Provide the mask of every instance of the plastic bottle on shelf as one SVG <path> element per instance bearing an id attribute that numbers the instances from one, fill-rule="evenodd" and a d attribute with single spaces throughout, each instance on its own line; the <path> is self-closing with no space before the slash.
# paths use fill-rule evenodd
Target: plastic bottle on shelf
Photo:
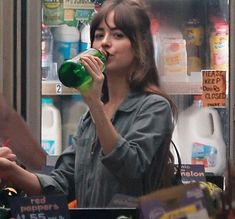
<path id="1" fill-rule="evenodd" d="M 164 26 L 160 26 L 156 35 L 153 39 L 157 41 L 154 43 L 155 47 L 155 51 L 156 63 L 159 70 L 160 76 L 162 76 L 162 80 L 169 81 L 173 80 L 174 81 L 185 81 L 187 77 L 187 61 L 186 42 L 184 38 L 183 40 L 183 35 L 179 29 L 169 25 Z"/>
<path id="2" fill-rule="evenodd" d="M 64 12 L 63 5 L 63 1 L 61 0 L 57 1 L 47 0 L 43 0 L 42 6 L 43 10 L 43 20 L 45 24 L 50 25 L 55 25 L 62 24 L 63 22 Z"/>
<path id="3" fill-rule="evenodd" d="M 67 87 L 78 87 L 81 89 L 79 90 L 84 90 L 89 89 L 90 86 L 92 82 L 92 78 L 89 73 L 83 65 L 80 60 L 80 55 L 83 54 L 88 54 L 99 57 L 103 63 L 103 72 L 105 69 L 106 58 L 105 56 L 102 52 L 93 48 L 91 48 L 79 54 L 73 58 L 69 60 L 66 60 L 60 67 L 58 71 L 58 75 L 59 79 L 62 83 L 64 85 Z"/>
<path id="4" fill-rule="evenodd" d="M 41 59 L 42 67 L 41 65 L 42 75 L 42 80 L 50 80 L 52 76 L 53 60 L 53 36 L 51 31 L 49 27 L 43 24 L 42 25 L 42 29 L 41 34 L 42 32 L 41 49 Z"/>
<path id="5" fill-rule="evenodd" d="M 222 20 L 218 18 L 214 18 L 213 20 L 212 18 L 213 23 L 212 26 L 213 24 L 212 30 L 210 36 L 210 65 L 211 69 L 221 70 L 225 70 L 228 71 L 229 63 L 229 27 L 227 22 Z"/>
<path id="6" fill-rule="evenodd" d="M 66 60 L 70 59 L 75 56 L 79 53 L 79 48 L 80 42 L 79 44 L 80 38 L 80 33 L 77 27 L 71 27 L 67 25 L 61 25 L 61 26 L 54 28 L 53 35 L 54 33 L 54 59 L 57 63 L 57 67 L 59 68 L 62 63 Z"/>
<path id="7" fill-rule="evenodd" d="M 186 40 L 187 57 L 187 61 L 188 69 L 187 69 L 189 76 L 191 73 L 192 72 L 200 72 L 202 68 L 202 53 L 203 33 L 203 28 L 198 19 L 194 18 L 187 20 L 183 33 L 184 37 Z"/>
<path id="8" fill-rule="evenodd" d="M 68 101 L 67 100 L 63 106 L 62 112 L 63 112 L 62 126 L 63 140 L 63 146 L 66 147 L 72 143 L 72 138 L 74 134 L 76 131 L 80 117 L 86 112 L 88 108 L 87 106 L 82 99 L 83 98 L 79 95 L 73 95 Z"/>
<path id="9" fill-rule="evenodd" d="M 80 48 L 80 52 L 82 52 L 90 48 L 90 24 L 88 23 L 84 23 L 81 27 L 81 37 Z"/>
<path id="10" fill-rule="evenodd" d="M 223 138 L 220 117 L 216 109 L 209 107 L 202 107 L 202 100 L 200 95 L 195 95 L 194 98 L 193 104 L 185 110 L 180 113 L 176 127 L 173 135 L 176 141 L 181 152 L 181 159 L 183 164 L 199 164 L 204 165 L 206 172 L 215 174 L 216 175 L 222 175 L 224 172 L 226 164 L 226 146 Z"/>
<path id="11" fill-rule="evenodd" d="M 53 99 L 48 97 L 43 97 L 42 100 L 42 111 L 41 124 L 42 122 L 41 140 L 43 149 L 50 155 L 58 155 L 61 153 L 62 149 L 62 139 L 61 134 L 62 136 L 61 120 L 61 116 L 60 112 L 55 106 L 53 103 Z"/>

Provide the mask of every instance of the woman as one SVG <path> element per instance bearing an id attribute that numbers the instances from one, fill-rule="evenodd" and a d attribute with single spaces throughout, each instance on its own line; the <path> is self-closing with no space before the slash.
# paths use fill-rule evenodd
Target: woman
<path id="1" fill-rule="evenodd" d="M 0 170 L 5 167 L 10 170 L 6 175 L 0 171 L 0 177 L 4 177 L 15 183 L 28 194 L 42 194 L 63 193 L 68 195 L 69 200 L 77 199 L 79 207 L 106 207 L 115 194 L 120 193 L 137 197 L 163 187 L 170 186 L 173 172 L 171 156 L 169 147 L 173 129 L 174 103 L 160 90 L 158 74 L 154 60 L 154 52 L 150 29 L 150 22 L 142 4 L 132 0 L 107 0 L 103 5 L 100 11 L 95 15 L 91 24 L 91 43 L 93 47 L 103 52 L 107 58 L 105 77 L 101 70 L 102 63 L 98 58 L 87 55 L 82 56 L 82 62 L 91 74 L 93 81 L 91 88 L 85 92 L 80 91 L 90 110 L 82 117 L 78 126 L 77 133 L 74 137 L 72 145 L 65 150 L 58 160 L 55 169 L 50 176 L 39 174 L 34 174 L 20 168 L 6 160 L 0 160 Z"/>

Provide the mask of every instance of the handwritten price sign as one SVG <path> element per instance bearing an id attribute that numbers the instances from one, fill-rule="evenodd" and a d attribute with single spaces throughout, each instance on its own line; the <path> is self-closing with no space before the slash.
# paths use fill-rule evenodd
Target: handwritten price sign
<path id="1" fill-rule="evenodd" d="M 66 197 L 62 195 L 50 195 L 52 196 L 48 196 L 26 197 L 15 197 L 10 199 L 11 212 L 12 216 L 13 217 L 17 219 L 65 219 L 69 218 L 69 212 L 68 210 Z"/>

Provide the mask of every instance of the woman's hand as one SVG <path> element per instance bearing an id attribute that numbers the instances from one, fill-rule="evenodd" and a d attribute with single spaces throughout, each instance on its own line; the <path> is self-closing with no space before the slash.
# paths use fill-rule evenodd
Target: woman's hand
<path id="1" fill-rule="evenodd" d="M 13 166 L 13 165 L 17 165 L 15 161 L 16 160 L 15 155 L 8 151 L 10 149 L 8 148 L 7 147 L 5 151 L 5 148 L 0 148 L 0 188 L 1 190 L 4 186 L 12 184 L 8 181 L 8 177 L 10 173 Z"/>
<path id="2" fill-rule="evenodd" d="M 11 161 L 17 162 L 16 161 L 16 156 L 9 147 L 1 147 L 0 150 L 0 158 L 5 158 Z"/>
<path id="3" fill-rule="evenodd" d="M 3 146 L 1 147 L 0 148 L 0 178 L 2 182 L 0 184 L 1 184 L 0 188 L 1 187 L 5 185 L 7 181 L 6 182 L 7 175 L 9 172 L 11 168 L 12 163 L 14 162 L 16 165 L 16 156 L 9 147 Z"/>
<path id="4" fill-rule="evenodd" d="M 102 62 L 99 58 L 94 56 L 89 55 L 85 55 L 81 57 L 82 62 L 85 67 L 90 74 L 93 80 L 90 88 L 84 91 L 77 88 L 77 89 L 84 98 L 85 102 L 89 105 L 92 101 L 100 101 L 102 93 L 102 88 L 104 80 L 104 76 L 102 72 L 103 63 Z"/>

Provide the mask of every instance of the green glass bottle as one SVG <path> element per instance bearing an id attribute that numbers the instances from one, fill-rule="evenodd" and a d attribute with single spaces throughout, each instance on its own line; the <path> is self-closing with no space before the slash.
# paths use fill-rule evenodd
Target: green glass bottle
<path id="1" fill-rule="evenodd" d="M 59 79 L 64 86 L 69 87 L 79 88 L 81 91 L 88 90 L 92 83 L 92 78 L 89 73 L 86 69 L 81 62 L 80 56 L 84 54 L 88 54 L 99 57 L 100 59 L 103 63 L 103 67 L 102 71 L 106 70 L 105 69 L 106 58 L 104 54 L 100 51 L 93 48 L 89 48 L 89 49 L 79 54 L 73 58 L 65 61 L 60 67 L 58 71 L 58 75 Z"/>

